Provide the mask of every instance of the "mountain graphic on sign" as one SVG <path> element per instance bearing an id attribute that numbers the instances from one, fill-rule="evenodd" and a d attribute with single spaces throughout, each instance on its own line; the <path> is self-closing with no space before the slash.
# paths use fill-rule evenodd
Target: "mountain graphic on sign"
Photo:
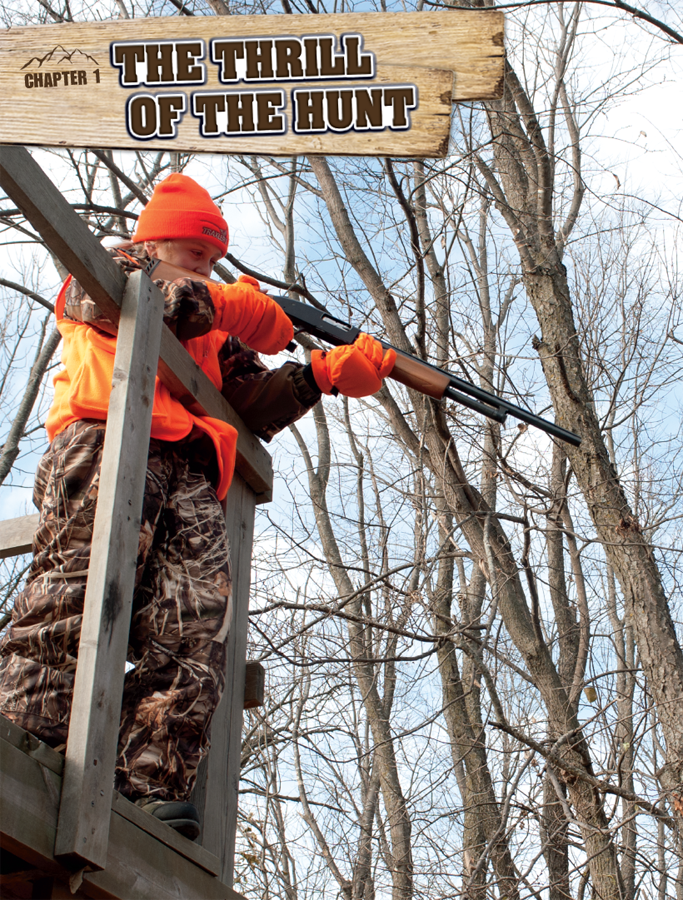
<path id="1" fill-rule="evenodd" d="M 57 45 L 43 57 L 32 57 L 21 69 L 25 69 L 33 63 L 37 63 L 40 68 L 44 62 L 52 61 L 56 54 L 63 54 L 53 61 L 59 63 L 66 61 L 72 62 L 75 55 L 77 54 L 85 60 L 89 60 L 99 67 L 98 61 L 92 56 L 77 48 L 70 51 L 66 50 L 62 45 Z"/>

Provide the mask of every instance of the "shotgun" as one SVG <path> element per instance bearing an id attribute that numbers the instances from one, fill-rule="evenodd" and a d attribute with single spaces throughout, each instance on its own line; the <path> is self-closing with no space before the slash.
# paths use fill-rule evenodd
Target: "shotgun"
<path id="1" fill-rule="evenodd" d="M 577 447 L 581 444 L 581 439 L 578 435 L 490 393 L 455 375 L 404 352 L 384 341 L 380 341 L 384 349 L 394 349 L 397 355 L 396 362 L 389 377 L 406 386 L 437 400 L 448 398 L 502 424 L 508 415 L 542 430 L 548 434 Z M 360 333 L 361 329 L 311 305 L 282 296 L 270 295 L 281 307 L 290 319 L 296 331 L 306 333 L 334 346 L 353 343 Z M 171 281 L 181 277 L 207 281 L 213 280 L 194 272 L 153 258 L 144 271 L 151 277 Z"/>

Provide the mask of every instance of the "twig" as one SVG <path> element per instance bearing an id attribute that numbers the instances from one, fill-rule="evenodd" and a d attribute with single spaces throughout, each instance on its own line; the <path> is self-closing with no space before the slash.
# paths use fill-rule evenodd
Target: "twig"
<path id="1" fill-rule="evenodd" d="M 491 722 L 492 726 L 508 734 L 538 753 L 561 770 L 591 785 L 601 792 L 613 794 L 636 804 L 656 817 L 673 829 L 674 821 L 666 812 L 656 805 L 623 788 L 612 785 L 603 780 L 595 778 L 580 768 L 567 762 L 560 756 L 553 752 L 546 749 L 539 743 L 528 737 L 511 726 L 500 722 Z"/>

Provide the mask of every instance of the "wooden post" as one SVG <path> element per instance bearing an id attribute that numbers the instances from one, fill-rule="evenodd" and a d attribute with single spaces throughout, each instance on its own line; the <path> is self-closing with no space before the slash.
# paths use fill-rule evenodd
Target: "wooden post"
<path id="1" fill-rule="evenodd" d="M 30 515 L 0 522 L 0 560 L 21 554 L 31 552 L 33 537 L 39 523 L 39 514 Z"/>
<path id="2" fill-rule="evenodd" d="M 54 855 L 102 869 L 106 862 L 119 722 L 149 444 L 156 371 L 161 336 L 163 295 L 142 272 L 131 274 L 123 297 L 92 547 L 55 847 Z"/>
<path id="3" fill-rule="evenodd" d="M 230 545 L 233 580 L 233 618 L 227 648 L 225 693 L 214 715 L 211 728 L 211 748 L 204 771 L 200 775 L 193 800 L 198 807 L 203 823 L 203 846 L 222 860 L 221 881 L 232 887 L 233 876 L 241 750 L 251 563 L 256 499 L 254 492 L 236 473 L 228 495 L 226 521 Z"/>

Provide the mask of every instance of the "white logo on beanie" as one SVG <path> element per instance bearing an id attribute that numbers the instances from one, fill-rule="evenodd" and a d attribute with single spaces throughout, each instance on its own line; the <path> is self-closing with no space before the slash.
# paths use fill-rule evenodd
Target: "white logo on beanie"
<path id="1" fill-rule="evenodd" d="M 215 238 L 219 240 L 224 243 L 227 241 L 227 231 L 223 230 L 218 230 L 211 228 L 208 226 L 203 226 L 202 233 Z"/>

